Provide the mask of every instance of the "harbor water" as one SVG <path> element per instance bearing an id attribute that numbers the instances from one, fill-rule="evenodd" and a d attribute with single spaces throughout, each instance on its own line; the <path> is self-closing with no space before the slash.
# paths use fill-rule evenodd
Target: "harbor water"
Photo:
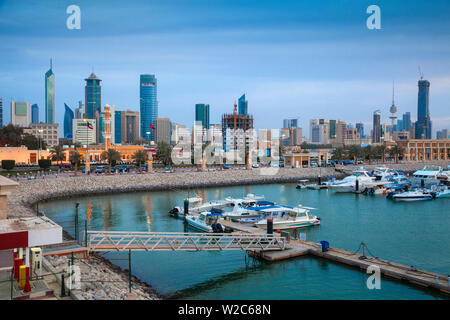
<path id="1" fill-rule="evenodd" d="M 64 227 L 69 233 L 74 234 L 75 203 L 80 203 L 78 211 L 81 228 L 87 219 L 90 230 L 150 231 L 155 232 L 197 232 L 184 225 L 183 221 L 169 216 L 168 211 L 175 206 L 181 206 L 185 197 L 196 194 L 209 201 L 230 197 L 243 197 L 249 193 L 265 196 L 266 200 L 293 206 L 298 204 L 318 208 L 312 212 L 321 218 L 321 225 L 302 229 L 297 232 L 305 233 L 308 241 L 328 241 L 331 246 L 356 251 L 363 240 L 367 247 L 366 254 L 445 275 L 450 274 L 450 199 L 397 203 L 380 196 L 372 196 L 338 193 L 328 190 L 297 190 L 294 184 L 274 184 L 203 189 L 186 191 L 147 192 L 84 197 L 53 201 L 41 204 L 40 208 L 49 217 Z M 381 289 L 368 289 L 366 282 L 369 276 L 363 271 L 334 262 L 311 256 L 306 256 L 275 263 L 261 262 L 246 258 L 245 253 L 240 251 L 223 252 L 132 252 L 132 271 L 138 278 L 149 283 L 160 293 L 172 298 L 187 299 L 448 299 L 449 295 L 441 294 L 434 290 L 414 286 L 404 281 L 381 277 Z M 124 268 L 128 267 L 128 252 L 103 254 L 114 263 Z"/>

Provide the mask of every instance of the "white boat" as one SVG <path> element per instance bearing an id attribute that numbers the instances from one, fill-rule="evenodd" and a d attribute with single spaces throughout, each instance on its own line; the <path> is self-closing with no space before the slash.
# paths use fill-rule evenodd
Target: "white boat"
<path id="1" fill-rule="evenodd" d="M 218 232 L 223 233 L 223 226 L 219 223 L 219 219 L 222 214 L 206 212 L 202 212 L 198 215 L 186 215 L 186 222 L 192 227 L 196 229 L 200 230 L 204 232 Z"/>
<path id="2" fill-rule="evenodd" d="M 401 193 L 394 194 L 392 197 L 393 200 L 402 201 L 418 201 L 431 200 L 435 198 L 435 194 L 425 189 L 417 189 L 412 191 L 408 191 Z"/>
<path id="3" fill-rule="evenodd" d="M 269 213 L 269 217 L 272 217 L 273 221 L 273 230 L 282 229 L 301 228 L 320 224 L 320 219 L 316 216 L 309 214 L 309 210 L 302 206 L 297 207 L 279 206 L 278 208 L 264 209 L 261 211 Z M 267 229 L 267 217 L 255 223 L 255 226 L 262 229 Z"/>
<path id="4" fill-rule="evenodd" d="M 191 197 L 184 200 L 186 201 L 187 199 L 188 203 L 188 208 L 189 212 L 192 208 L 199 206 L 203 201 L 203 199 L 201 197 L 195 196 L 193 197 Z M 169 213 L 171 215 L 180 218 L 184 218 L 184 207 L 177 206 L 170 210 Z"/>
<path id="5" fill-rule="evenodd" d="M 370 183 L 374 182 L 374 178 L 370 176 L 367 170 L 365 170 L 361 167 L 360 169 L 353 171 L 352 175 L 348 176 L 341 180 L 338 180 L 330 184 L 329 187 L 336 192 L 353 192 L 357 191 L 356 188 L 357 180 L 358 182 L 358 189 L 363 190 L 359 188 L 366 183 Z"/>
<path id="6" fill-rule="evenodd" d="M 426 166 L 422 169 L 414 172 L 413 176 L 411 180 L 411 183 L 416 186 L 426 187 L 430 187 L 433 185 L 437 185 L 441 183 L 446 183 L 450 182 L 450 169 L 443 169 L 438 166 Z"/>
<path id="7" fill-rule="evenodd" d="M 437 199 L 438 198 L 450 198 L 450 187 L 449 187 L 445 185 L 441 185 L 434 187 L 430 190 L 435 193 Z"/>

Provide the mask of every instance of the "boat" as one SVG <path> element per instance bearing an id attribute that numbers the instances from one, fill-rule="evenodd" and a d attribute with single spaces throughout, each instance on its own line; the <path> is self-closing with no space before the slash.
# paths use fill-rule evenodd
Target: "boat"
<path id="1" fill-rule="evenodd" d="M 440 186 L 436 186 L 431 189 L 436 195 L 436 198 L 450 198 L 450 187 L 449 187 L 445 185 L 438 185 Z"/>
<path id="2" fill-rule="evenodd" d="M 309 182 L 309 180 L 305 179 L 301 179 L 303 180 L 299 180 L 297 184 L 296 189 L 302 189 L 306 188 L 307 185 L 305 184 Z"/>
<path id="3" fill-rule="evenodd" d="M 413 173 L 413 177 L 411 179 L 411 183 L 416 186 L 419 186 L 427 188 L 433 185 L 446 184 L 450 182 L 450 169 L 443 169 L 438 166 L 430 165 L 432 166 L 425 166 L 424 168 L 417 171 Z"/>
<path id="4" fill-rule="evenodd" d="M 206 212 L 202 212 L 197 215 L 186 215 L 185 219 L 189 226 L 204 232 L 213 233 L 211 232 L 219 233 L 224 233 L 224 227 L 218 222 L 223 213 Z"/>
<path id="5" fill-rule="evenodd" d="M 367 170 L 365 170 L 361 167 L 360 169 L 353 171 L 352 175 L 345 177 L 344 179 L 335 181 L 328 186 L 336 192 L 354 192 L 360 190 L 365 190 L 359 188 L 365 184 L 374 182 L 374 178 L 370 176 Z"/>
<path id="6" fill-rule="evenodd" d="M 418 201 L 431 200 L 435 198 L 436 197 L 436 193 L 428 191 L 427 189 L 415 189 L 417 190 L 408 191 L 392 195 L 392 199 L 398 201 Z"/>
<path id="7" fill-rule="evenodd" d="M 189 211 L 193 208 L 200 205 L 203 201 L 203 200 L 201 197 L 195 196 L 193 197 L 191 197 L 184 200 L 186 201 L 187 199 L 188 203 L 188 207 Z M 184 218 L 184 207 L 177 206 L 175 207 L 169 211 L 169 214 L 175 217 L 180 218 Z"/>
<path id="8" fill-rule="evenodd" d="M 255 223 L 255 226 L 262 229 L 267 229 L 267 220 L 270 216 L 273 220 L 273 229 L 286 229 L 299 228 L 311 226 L 320 225 L 320 219 L 316 216 L 308 214 L 312 208 L 308 208 L 301 206 L 296 207 L 282 206 L 278 206 L 259 210 L 268 216 L 264 219 L 262 219 Z"/>

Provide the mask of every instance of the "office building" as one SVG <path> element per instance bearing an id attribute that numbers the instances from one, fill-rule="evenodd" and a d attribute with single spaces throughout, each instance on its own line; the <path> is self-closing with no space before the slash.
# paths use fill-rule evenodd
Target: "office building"
<path id="1" fill-rule="evenodd" d="M 75 109 L 74 114 L 74 118 L 77 119 L 83 119 L 84 117 L 84 105 L 81 100 L 80 102 L 79 100 L 78 106 L 79 107 Z"/>
<path id="2" fill-rule="evenodd" d="M 248 113 L 248 102 L 245 97 L 245 94 L 243 94 L 238 100 L 238 114 L 241 115 L 247 115 Z"/>
<path id="3" fill-rule="evenodd" d="M 429 103 L 429 94 L 430 82 L 421 78 L 418 82 L 418 88 L 419 86 L 418 95 L 418 119 L 415 124 L 415 139 L 432 139 L 432 125 L 430 116 Z"/>
<path id="4" fill-rule="evenodd" d="M 122 138 L 121 132 L 122 128 L 121 116 L 121 112 L 120 110 L 116 110 L 113 112 L 114 118 L 114 131 L 113 129 L 114 135 L 114 144 L 121 144 Z"/>
<path id="5" fill-rule="evenodd" d="M 121 144 L 131 144 L 135 142 L 139 137 L 139 112 L 129 110 L 121 111 Z M 148 131 L 152 131 L 149 128 Z"/>
<path id="6" fill-rule="evenodd" d="M 283 122 L 283 128 L 294 128 L 292 127 L 298 128 L 298 119 L 292 118 L 294 119 L 284 119 Z"/>
<path id="7" fill-rule="evenodd" d="M 86 83 L 85 90 L 85 115 L 87 119 L 94 119 L 98 120 L 101 112 L 101 82 L 102 80 L 97 77 L 93 72 L 89 77 L 85 79 Z"/>
<path id="8" fill-rule="evenodd" d="M 201 123 L 202 127 L 206 129 L 209 129 L 210 125 L 210 108 L 209 104 L 196 104 L 195 107 L 195 122 L 197 123 Z"/>
<path id="9" fill-rule="evenodd" d="M 65 103 L 64 104 L 65 108 L 64 119 L 64 126 L 63 130 L 64 132 L 64 138 L 68 139 L 72 139 L 73 137 L 73 125 L 74 113 L 69 106 Z"/>
<path id="10" fill-rule="evenodd" d="M 155 143 L 164 142 L 170 145 L 171 139 L 171 126 L 170 119 L 168 118 L 156 118 L 155 121 L 156 141 L 157 142 Z"/>
<path id="11" fill-rule="evenodd" d="M 328 144 L 331 139 L 335 140 L 336 134 L 336 120 L 316 119 L 312 119 L 310 122 L 310 139 L 312 143 L 324 144 Z M 333 130 L 333 133 L 330 131 Z"/>
<path id="12" fill-rule="evenodd" d="M 59 124 L 55 123 L 54 124 L 40 123 L 31 123 L 28 128 L 24 128 L 24 132 L 35 136 L 41 139 L 45 142 L 48 147 L 52 147 L 59 144 Z"/>
<path id="13" fill-rule="evenodd" d="M 24 127 L 28 127 L 31 121 L 30 108 L 30 104 L 27 102 L 21 102 L 11 101 L 11 123 L 14 125 Z"/>
<path id="14" fill-rule="evenodd" d="M 356 123 L 356 127 L 357 131 L 359 134 L 361 138 L 364 138 L 365 137 L 364 132 L 364 124 L 362 123 Z"/>
<path id="15" fill-rule="evenodd" d="M 448 129 L 443 129 L 439 131 L 437 131 L 436 135 L 436 139 L 441 140 L 449 139 L 450 138 L 449 134 Z"/>
<path id="16" fill-rule="evenodd" d="M 380 110 L 376 110 L 373 115 L 373 124 L 372 139 L 373 143 L 377 143 L 381 142 L 381 135 L 382 137 L 381 128 L 381 112 Z"/>
<path id="17" fill-rule="evenodd" d="M 33 104 L 31 107 L 31 122 L 34 123 L 39 123 L 39 108 L 37 104 Z"/>
<path id="18" fill-rule="evenodd" d="M 155 141 L 155 134 L 154 130 L 150 130 L 150 125 L 154 125 L 152 126 L 155 127 L 155 120 L 158 116 L 157 86 L 157 80 L 155 75 L 147 74 L 141 74 L 140 77 L 140 118 L 141 116 L 140 124 L 140 128 L 141 136 L 148 141 Z"/>
<path id="19" fill-rule="evenodd" d="M 236 103 L 232 114 L 222 114 L 222 129 L 223 147 L 224 151 L 237 150 L 242 148 L 245 146 L 249 147 L 253 142 L 253 126 L 254 120 L 252 115 L 246 114 L 238 114 L 237 109 Z"/>
<path id="20" fill-rule="evenodd" d="M 73 119 L 73 143 L 79 143 L 83 145 L 91 145 L 96 144 L 97 139 L 96 134 L 97 133 L 96 126 L 96 119 Z"/>
<path id="21" fill-rule="evenodd" d="M 50 68 L 45 74 L 45 121 L 47 124 L 51 124 L 55 123 L 55 76 L 52 70 L 52 60 L 50 60 Z"/>
<path id="22" fill-rule="evenodd" d="M 403 114 L 402 119 L 402 130 L 405 131 L 410 131 L 412 127 L 411 119 L 411 115 L 410 112 L 407 112 Z"/>

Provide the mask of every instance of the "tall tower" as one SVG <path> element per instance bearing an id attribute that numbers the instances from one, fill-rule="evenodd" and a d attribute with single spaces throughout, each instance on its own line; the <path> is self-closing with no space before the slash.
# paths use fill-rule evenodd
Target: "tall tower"
<path id="1" fill-rule="evenodd" d="M 381 142 L 381 114 L 380 110 L 376 110 L 373 115 L 373 131 L 372 135 L 373 143 L 377 143 Z"/>
<path id="2" fill-rule="evenodd" d="M 86 83 L 85 90 L 85 113 L 87 119 L 96 119 L 96 112 L 101 113 L 101 82 L 102 80 L 97 77 L 93 72 L 89 77 L 85 79 Z"/>
<path id="3" fill-rule="evenodd" d="M 68 139 L 72 139 L 73 137 L 73 125 L 74 113 L 70 107 L 65 103 L 64 104 L 65 108 L 64 119 L 64 126 L 63 130 L 64 134 L 64 138 Z"/>
<path id="4" fill-rule="evenodd" d="M 246 99 L 245 94 L 244 94 L 239 98 L 238 103 L 238 114 L 245 115 L 249 114 L 248 113 L 248 101 Z"/>
<path id="5" fill-rule="evenodd" d="M 208 129 L 209 129 L 210 125 L 209 114 L 210 116 L 210 108 L 209 104 L 196 104 L 195 107 L 195 119 L 196 123 L 201 122 L 203 128 Z"/>
<path id="6" fill-rule="evenodd" d="M 431 139 L 431 121 L 429 109 L 429 95 L 430 81 L 424 80 L 422 75 L 421 78 L 418 82 L 418 88 L 419 86 L 418 95 L 418 119 L 415 124 L 415 139 Z"/>
<path id="7" fill-rule="evenodd" d="M 392 127 L 393 129 L 397 118 L 396 114 L 397 110 L 397 108 L 395 104 L 394 95 L 394 83 L 393 81 L 392 94 L 392 104 L 390 108 L 390 110 L 391 116 L 389 117 L 391 120 Z"/>
<path id="8" fill-rule="evenodd" d="M 104 140 L 105 151 L 106 151 L 110 148 L 111 144 L 111 111 L 110 107 L 107 103 L 104 107 L 104 116 L 103 120 L 104 130 L 103 134 Z"/>
<path id="9" fill-rule="evenodd" d="M 50 68 L 45 74 L 45 122 L 48 124 L 53 124 L 55 121 L 55 76 L 52 70 L 52 60 L 50 60 Z"/>
<path id="10" fill-rule="evenodd" d="M 141 74 L 140 77 L 140 136 L 148 141 L 155 141 L 156 136 L 154 130 L 150 129 L 150 125 L 155 126 L 155 119 L 158 118 L 157 86 L 157 80 L 155 75 L 147 74 Z"/>

